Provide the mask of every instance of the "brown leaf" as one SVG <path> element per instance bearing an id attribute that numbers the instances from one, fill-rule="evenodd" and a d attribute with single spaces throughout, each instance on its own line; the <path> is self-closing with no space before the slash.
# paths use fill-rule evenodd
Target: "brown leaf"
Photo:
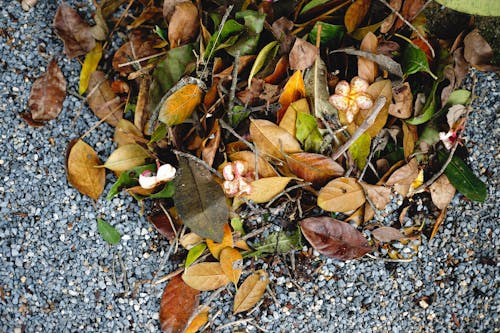
<path id="1" fill-rule="evenodd" d="M 115 130 L 114 134 L 113 141 L 117 143 L 118 147 L 128 144 L 140 142 L 144 140 L 142 133 L 133 123 L 125 119 L 120 119 L 117 124 Z"/>
<path id="2" fill-rule="evenodd" d="M 318 206 L 326 211 L 337 212 L 348 212 L 361 206 L 366 200 L 363 189 L 357 182 L 355 178 L 340 177 L 331 181 L 321 189 L 318 195 L 317 202 Z"/>
<path id="3" fill-rule="evenodd" d="M 344 24 L 348 33 L 353 32 L 361 23 L 363 21 L 369 10 L 371 2 L 371 0 L 355 0 L 349 7 L 346 12 L 344 18 Z"/>
<path id="4" fill-rule="evenodd" d="M 172 48 L 188 43 L 196 37 L 198 33 L 200 25 L 200 21 L 197 7 L 189 1 L 176 4 L 174 11 L 170 19 L 168 29 L 168 38 Z"/>
<path id="5" fill-rule="evenodd" d="M 164 290 L 161 300 L 159 320 L 160 322 L 162 332 L 175 333 L 183 333 L 192 314 L 199 305 L 199 291 L 189 286 L 185 283 L 180 275 L 177 275 L 172 278 Z"/>
<path id="6" fill-rule="evenodd" d="M 185 283 L 191 287 L 201 291 L 209 291 L 217 289 L 224 286 L 230 282 L 227 276 L 225 275 L 219 262 L 204 262 L 189 266 L 185 271 L 182 277 Z"/>
<path id="7" fill-rule="evenodd" d="M 424 5 L 426 3 L 422 0 L 412 0 L 410 1 L 404 1 L 402 8 L 400 12 L 403 17 L 407 20 L 411 22 L 416 16 Z M 406 24 L 399 18 L 398 19 L 394 25 L 394 31 L 398 30 L 400 28 Z"/>
<path id="8" fill-rule="evenodd" d="M 392 95 L 394 99 L 395 103 L 389 106 L 389 114 L 397 118 L 403 119 L 407 119 L 412 115 L 413 111 L 413 96 L 411 92 L 410 86 L 408 82 L 403 83 L 405 84 L 395 87 L 393 87 L 392 91 Z"/>
<path id="9" fill-rule="evenodd" d="M 450 183 L 446 175 L 443 174 L 429 187 L 433 203 L 441 210 L 445 209 L 452 200 L 455 194 L 456 190 L 454 186 Z"/>
<path id="10" fill-rule="evenodd" d="M 259 270 L 254 273 L 245 279 L 245 280 L 238 289 L 234 298 L 233 312 L 234 314 L 246 311 L 252 308 L 262 297 L 269 283 L 268 274 L 263 270 Z"/>
<path id="11" fill-rule="evenodd" d="M 246 199 L 254 201 L 256 203 L 263 203 L 267 202 L 271 200 L 285 189 L 287 185 L 293 178 L 289 177 L 270 177 L 256 180 L 250 183 L 251 189 L 251 193 L 245 196 Z"/>
<path id="12" fill-rule="evenodd" d="M 319 55 L 319 51 L 317 47 L 306 41 L 300 38 L 297 38 L 290 52 L 289 57 L 289 62 L 291 70 L 300 70 L 302 71 L 312 66 Z"/>
<path id="13" fill-rule="evenodd" d="M 72 7 L 63 2 L 62 2 L 57 9 L 53 24 L 56 34 L 64 41 L 64 52 L 70 59 L 81 55 L 84 55 L 94 49 L 96 43 L 90 27 L 78 14 Z"/>
<path id="14" fill-rule="evenodd" d="M 349 224 L 329 217 L 314 217 L 304 219 L 299 223 L 304 236 L 313 247 L 320 253 L 326 256 L 335 258 L 341 260 L 348 260 L 358 258 L 373 250 L 369 245 L 367 241 L 360 232 Z"/>
<path id="15" fill-rule="evenodd" d="M 398 229 L 390 227 L 381 227 L 372 231 L 372 235 L 377 239 L 382 242 L 390 242 L 396 240 L 400 240 L 406 238 L 406 236 L 401 233 Z"/>
<path id="16" fill-rule="evenodd" d="M 210 166 L 212 166 L 216 155 L 218 151 L 221 140 L 221 129 L 217 119 L 212 129 L 208 136 L 202 143 L 201 151 L 202 159 Z"/>
<path id="17" fill-rule="evenodd" d="M 286 160 L 291 171 L 300 178 L 308 182 L 312 182 L 314 186 L 321 186 L 333 178 L 343 175 L 344 171 L 341 165 L 340 165 L 332 159 L 320 154 L 302 152 L 304 153 L 295 153 L 286 156 Z"/>
<path id="18" fill-rule="evenodd" d="M 380 28 L 380 32 L 384 34 L 388 32 L 392 27 L 397 17 L 395 13 L 391 13 L 390 15 L 385 18 Z M 390 0 L 389 4 L 394 10 L 399 11 L 401 8 L 403 0 Z"/>
<path id="19" fill-rule="evenodd" d="M 372 126 L 365 132 L 373 138 L 378 134 L 381 129 L 385 126 L 388 116 L 389 105 L 390 105 L 392 98 L 392 86 L 390 80 L 382 80 L 373 83 L 369 86 L 366 92 L 373 97 L 373 100 L 377 100 L 379 96 L 383 96 L 386 98 L 386 102 L 383 108 L 379 113 Z M 371 113 L 372 109 L 367 110 L 360 110 L 357 114 L 355 118 L 356 123 L 358 126 L 361 125 L 365 118 Z"/>
<path id="20" fill-rule="evenodd" d="M 208 322 L 208 319 L 209 307 L 204 307 L 204 309 L 190 321 L 189 325 L 186 328 L 183 333 L 194 333 L 198 332 L 198 330 Z"/>
<path id="21" fill-rule="evenodd" d="M 410 162 L 393 172 L 392 174 L 386 182 L 386 186 L 395 186 L 395 190 L 405 197 L 408 192 L 412 183 L 417 177 L 419 173 L 418 162 L 414 157 Z"/>
<path id="22" fill-rule="evenodd" d="M 160 214 L 151 215 L 147 217 L 148 221 L 153 224 L 155 228 L 159 233 L 170 241 L 174 239 L 175 239 L 175 233 L 173 227 L 174 226 L 175 228 L 175 225 L 173 221 L 171 222 L 169 218 L 165 213 L 161 212 Z"/>
<path id="23" fill-rule="evenodd" d="M 164 0 L 163 5 L 163 15 L 166 21 L 170 21 L 171 17 L 175 10 L 176 5 L 178 4 L 190 0 Z"/>
<path id="24" fill-rule="evenodd" d="M 358 57 L 358 75 L 369 83 L 373 83 L 378 74 L 378 67 L 376 63 L 363 57 Z M 375 53 L 377 52 L 378 40 L 376 36 L 372 32 L 368 32 L 363 39 L 360 46 L 360 50 Z"/>
<path id="25" fill-rule="evenodd" d="M 377 209 L 381 210 L 385 209 L 386 205 L 390 202 L 391 198 L 391 189 L 384 186 L 374 185 L 369 184 L 362 182 L 359 183 L 363 188 L 368 198 L 371 202 Z"/>
<path id="26" fill-rule="evenodd" d="M 404 157 L 407 158 L 414 152 L 415 144 L 418 138 L 417 127 L 418 126 L 407 124 L 406 122 L 402 122 L 403 136 L 403 141 Z"/>
<path id="27" fill-rule="evenodd" d="M 128 170 L 134 167 L 140 166 L 145 164 L 146 160 L 149 156 L 148 152 L 138 144 L 126 144 L 128 145 L 121 146 L 114 150 L 108 158 L 104 166 L 105 167 L 119 174 L 124 171 Z"/>
<path id="28" fill-rule="evenodd" d="M 250 129 L 250 134 L 254 143 L 258 149 L 259 153 L 260 153 L 279 159 L 284 159 L 283 153 L 293 153 L 301 151 L 300 143 L 291 135 L 285 130 L 270 121 L 260 119 L 251 120 Z"/>
<path id="29" fill-rule="evenodd" d="M 255 159 L 255 153 L 248 151 L 241 151 L 233 153 L 229 156 L 232 161 L 240 161 L 245 165 L 245 170 L 255 179 L 255 172 L 256 168 Z M 264 158 L 260 157 L 258 159 L 258 169 L 259 177 L 264 178 L 276 176 L 277 174 L 269 162 L 267 162 Z"/>
<path id="30" fill-rule="evenodd" d="M 241 275 L 243 267 L 243 259 L 241 253 L 237 250 L 230 247 L 226 247 L 221 251 L 220 255 L 220 259 L 221 267 L 224 272 L 230 281 L 236 286 Z"/>
<path id="31" fill-rule="evenodd" d="M 112 61 L 113 69 L 121 75 L 126 76 L 136 70 L 133 65 L 119 66 L 128 62 L 146 57 L 159 53 L 159 52 L 155 47 L 162 40 L 154 34 L 148 32 L 150 31 L 134 30 L 129 34 L 129 41 L 121 46 L 115 53 Z"/>
<path id="32" fill-rule="evenodd" d="M 437 218 L 433 227 L 431 234 L 429 238 L 429 241 L 433 239 L 437 233 L 440 227 L 444 221 L 446 217 L 447 213 L 447 209 L 445 208 L 441 210 L 440 213 Z"/>
<path id="33" fill-rule="evenodd" d="M 104 189 L 105 181 L 105 169 L 95 167 L 101 165 L 101 163 L 95 151 L 90 146 L 80 139 L 75 139 L 70 142 L 67 149 L 66 158 L 67 177 L 70 184 L 83 194 L 88 196 L 97 201 Z"/>
<path id="34" fill-rule="evenodd" d="M 87 100 L 90 108 L 99 119 L 105 119 L 106 122 L 112 126 L 116 126 L 123 117 L 124 108 L 118 96 L 112 90 L 108 80 L 106 78 L 104 73 L 100 71 L 95 71 L 90 76 Z"/>
<path id="35" fill-rule="evenodd" d="M 238 92 L 237 96 L 241 101 L 244 104 L 252 106 L 255 105 L 259 105 L 263 103 L 271 104 L 277 101 L 279 92 L 278 86 L 266 83 L 264 80 L 260 79 L 253 78 L 250 88 Z"/>
<path id="36" fill-rule="evenodd" d="M 35 121 L 46 121 L 54 119 L 58 116 L 62 109 L 63 103 L 66 93 L 66 81 L 61 70 L 58 66 L 56 61 L 54 59 L 48 64 L 47 72 L 40 76 L 33 84 L 28 103 L 31 113 L 31 118 Z"/>

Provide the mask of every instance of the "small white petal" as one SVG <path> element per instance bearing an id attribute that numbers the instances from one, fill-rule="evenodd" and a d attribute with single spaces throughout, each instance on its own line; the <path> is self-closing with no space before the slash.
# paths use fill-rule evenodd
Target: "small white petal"
<path id="1" fill-rule="evenodd" d="M 357 76 L 351 80 L 351 86 L 350 84 L 351 89 L 351 93 L 361 92 L 365 92 L 368 88 L 369 86 L 368 82 L 361 78 Z"/>
<path id="2" fill-rule="evenodd" d="M 163 164 L 157 171 L 157 175 L 156 177 L 158 182 L 166 182 L 171 180 L 175 177 L 176 171 L 174 167 L 169 164 Z"/>
<path id="3" fill-rule="evenodd" d="M 348 96 L 349 93 L 351 88 L 350 87 L 348 82 L 344 80 L 341 81 L 337 83 L 335 90 L 335 94 L 341 95 L 344 96 Z"/>
<path id="4" fill-rule="evenodd" d="M 231 163 L 230 163 L 226 165 L 225 165 L 223 169 L 223 176 L 226 181 L 230 181 L 234 180 L 233 167 Z"/>
<path id="5" fill-rule="evenodd" d="M 139 183 L 142 188 L 147 189 L 153 189 L 158 183 L 156 176 L 148 176 L 141 174 L 139 177 Z"/>
<path id="6" fill-rule="evenodd" d="M 235 175 L 237 178 L 242 176 L 245 170 L 245 165 L 240 161 L 235 161 L 234 163 L 234 167 Z"/>
<path id="7" fill-rule="evenodd" d="M 349 100 L 347 97 L 337 94 L 333 94 L 335 95 L 330 96 L 329 101 L 333 106 L 339 110 L 344 111 L 348 108 L 349 104 Z"/>

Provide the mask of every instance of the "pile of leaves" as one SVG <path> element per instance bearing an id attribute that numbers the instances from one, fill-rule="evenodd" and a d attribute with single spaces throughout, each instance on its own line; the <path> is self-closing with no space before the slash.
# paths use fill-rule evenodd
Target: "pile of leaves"
<path id="1" fill-rule="evenodd" d="M 423 237 L 434 238 L 456 190 L 472 201 L 485 201 L 487 189 L 464 162 L 463 133 L 470 111 L 471 92 L 459 88 L 470 66 L 491 71 L 492 50 L 471 25 L 452 32 L 450 40 L 437 39 L 426 29 L 425 1 L 396 0 L 314 1 L 245 1 L 239 2 L 168 0 L 104 0 L 96 4 L 91 26 L 70 6 L 61 2 L 54 19 L 54 30 L 63 41 L 65 54 L 71 58 L 83 57 L 79 91 L 100 121 L 91 130 L 104 121 L 114 127 L 115 149 L 103 164 L 92 147 L 83 141 L 85 135 L 68 143 L 66 163 L 69 184 L 96 201 L 104 190 L 106 168 L 118 177 L 107 196 L 108 200 L 125 192 L 147 208 L 149 221 L 171 242 L 170 252 L 188 253 L 181 267 L 163 280 L 170 279 L 162 299 L 160 313 L 161 329 L 170 332 L 194 332 L 208 323 L 209 307 L 199 305 L 199 291 L 222 290 L 234 284 L 234 314 L 250 310 L 259 302 L 269 283 L 268 273 L 261 269 L 262 261 L 253 260 L 301 250 L 305 244 L 323 255 L 346 261 L 367 255 L 374 259 L 406 260 L 415 254 Z M 31 125 L 40 126 L 59 115 L 66 92 L 66 82 L 54 59 L 45 74 L 34 83 L 29 102 L 31 112 L 22 115 Z M 106 222 L 99 218 L 98 229 L 108 242 L 117 243 L 121 236 Z M 116 50 L 110 46 L 118 40 L 123 40 Z"/>

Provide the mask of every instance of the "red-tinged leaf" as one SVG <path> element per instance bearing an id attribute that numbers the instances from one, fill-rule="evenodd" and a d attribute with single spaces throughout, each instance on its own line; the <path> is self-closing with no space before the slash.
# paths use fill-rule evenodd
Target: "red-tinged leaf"
<path id="1" fill-rule="evenodd" d="M 192 314 L 199 305 L 199 291 L 189 286 L 185 283 L 180 275 L 177 275 L 170 280 L 163 293 L 160 306 L 160 314 L 159 318 L 162 332 L 175 333 L 183 333 Z"/>
<path id="2" fill-rule="evenodd" d="M 162 41 L 154 34 L 140 30 L 133 30 L 129 36 L 129 41 L 121 46 L 115 53 L 112 61 L 113 69 L 123 76 L 125 76 L 136 70 L 132 65 L 121 66 L 122 64 L 129 63 L 130 61 L 139 59 L 159 53 L 159 51 L 154 47 Z"/>
<path id="3" fill-rule="evenodd" d="M 96 43 L 92 33 L 91 28 L 78 14 L 76 10 L 75 10 L 64 2 L 62 2 L 57 9 L 53 24 L 56 34 L 64 41 L 64 52 L 68 57 L 73 58 L 82 55 L 84 55 L 94 49 Z"/>
<path id="4" fill-rule="evenodd" d="M 87 100 L 90 108 L 99 119 L 103 119 L 114 128 L 123 117 L 124 107 L 118 96 L 113 91 L 108 80 L 106 78 L 104 73 L 100 71 L 96 71 L 91 74 L 89 81 Z"/>
<path id="5" fill-rule="evenodd" d="M 406 236 L 401 233 L 398 229 L 390 227 L 381 227 L 372 231 L 372 235 L 377 239 L 382 242 L 390 242 L 396 240 L 400 240 L 404 238 L 406 238 Z"/>
<path id="6" fill-rule="evenodd" d="M 148 216 L 148 221 L 153 224 L 155 228 L 159 233 L 170 241 L 174 239 L 175 237 L 175 233 L 173 227 L 176 227 L 175 226 L 174 222 L 170 220 L 168 216 L 162 212 L 163 213 Z"/>
<path id="7" fill-rule="evenodd" d="M 289 55 L 289 62 L 291 70 L 300 70 L 302 71 L 312 66 L 319 55 L 319 49 L 310 43 L 300 38 L 297 38 L 291 51 Z"/>
<path id="8" fill-rule="evenodd" d="M 343 175 L 344 171 L 341 165 L 340 165 L 332 159 L 320 154 L 310 153 L 303 152 L 305 153 L 296 153 L 286 156 L 286 160 L 291 171 L 300 178 L 317 186 L 321 186 L 333 178 Z"/>
<path id="9" fill-rule="evenodd" d="M 373 250 L 361 233 L 349 224 L 329 217 L 313 217 L 301 220 L 300 225 L 303 235 L 316 250 L 323 255 L 341 260 L 348 260 L 358 258 Z"/>
<path id="10" fill-rule="evenodd" d="M 34 83 L 32 87 L 28 103 L 31 113 L 32 120 L 36 122 L 52 120 L 56 118 L 59 114 L 61 112 L 66 93 L 66 81 L 61 70 L 58 66 L 56 61 L 52 60 L 48 66 L 47 72 L 39 77 Z"/>

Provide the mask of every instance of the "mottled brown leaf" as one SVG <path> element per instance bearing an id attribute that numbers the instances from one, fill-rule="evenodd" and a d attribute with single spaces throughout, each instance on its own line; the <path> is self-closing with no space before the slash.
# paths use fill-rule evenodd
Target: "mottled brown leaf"
<path id="1" fill-rule="evenodd" d="M 410 162 L 393 172 L 392 174 L 386 182 L 386 186 L 394 186 L 396 191 L 405 197 L 408 192 L 412 183 L 417 177 L 419 173 L 418 162 L 414 157 Z"/>
<path id="2" fill-rule="evenodd" d="M 158 45 L 161 40 L 153 34 L 148 31 L 139 30 L 135 30 L 130 33 L 128 42 L 122 45 L 115 53 L 112 61 L 113 69 L 123 76 L 125 76 L 133 72 L 138 69 L 137 65 L 133 66 L 134 65 L 119 66 L 123 64 L 159 53 L 159 50 L 155 49 L 155 46 Z"/>
<path id="3" fill-rule="evenodd" d="M 291 171 L 300 178 L 311 183 L 316 186 L 320 186 L 335 177 L 343 176 L 344 171 L 343 167 L 330 158 L 320 154 L 310 153 L 302 152 L 304 153 L 295 153 L 286 156 L 286 160 Z"/>
<path id="4" fill-rule="evenodd" d="M 359 183 L 363 188 L 367 196 L 370 201 L 377 209 L 381 210 L 385 209 L 386 205 L 390 202 L 391 198 L 391 189 L 385 186 L 373 185 L 362 182 Z"/>
<path id="5" fill-rule="evenodd" d="M 314 217 L 304 219 L 299 223 L 304 236 L 313 247 L 320 253 L 326 256 L 335 258 L 341 260 L 348 260 L 358 258 L 373 250 L 361 233 L 349 224 L 329 217 Z"/>
<path id="6" fill-rule="evenodd" d="M 78 14 L 76 10 L 75 10 L 64 2 L 62 2 L 57 9 L 53 24 L 56 34 L 64 41 L 64 52 L 70 59 L 82 55 L 84 55 L 94 49 L 95 45 L 95 40 L 92 34 L 91 28 Z"/>
<path id="7" fill-rule="evenodd" d="M 430 191 L 432 200 L 435 205 L 441 210 L 445 209 L 452 200 L 455 194 L 456 190 L 454 186 L 450 183 L 447 176 L 443 174 L 429 187 Z"/>
<path id="8" fill-rule="evenodd" d="M 398 229 L 390 227 L 381 227 L 372 231 L 372 235 L 377 239 L 382 242 L 390 242 L 396 240 L 400 240 L 404 238 L 406 238 Z"/>
<path id="9" fill-rule="evenodd" d="M 90 108 L 99 119 L 103 119 L 114 128 L 123 117 L 124 107 L 119 98 L 113 91 L 108 80 L 106 78 L 104 73 L 100 71 L 95 71 L 90 76 L 87 99 Z"/>
<path id="10" fill-rule="evenodd" d="M 289 62 L 291 70 L 300 70 L 302 71 L 312 66 L 319 55 L 319 49 L 310 43 L 300 38 L 297 38 L 290 52 L 289 57 Z"/>
<path id="11" fill-rule="evenodd" d="M 185 283 L 180 275 L 178 275 L 172 278 L 164 290 L 161 300 L 159 320 L 160 322 L 162 332 L 173 333 L 183 333 L 192 314 L 199 305 L 199 291 L 189 286 Z"/>
<path id="12" fill-rule="evenodd" d="M 35 121 L 46 121 L 54 119 L 58 116 L 62 109 L 63 103 L 66 93 L 66 81 L 61 70 L 58 66 L 56 61 L 52 60 L 48 65 L 47 72 L 40 76 L 34 83 L 32 87 L 28 103 L 31 113 L 31 118 Z"/>
<path id="13" fill-rule="evenodd" d="M 194 39 L 198 34 L 200 23 L 197 7 L 191 1 L 176 3 L 174 11 L 170 19 L 168 29 L 168 38 L 172 48 L 182 45 Z"/>

